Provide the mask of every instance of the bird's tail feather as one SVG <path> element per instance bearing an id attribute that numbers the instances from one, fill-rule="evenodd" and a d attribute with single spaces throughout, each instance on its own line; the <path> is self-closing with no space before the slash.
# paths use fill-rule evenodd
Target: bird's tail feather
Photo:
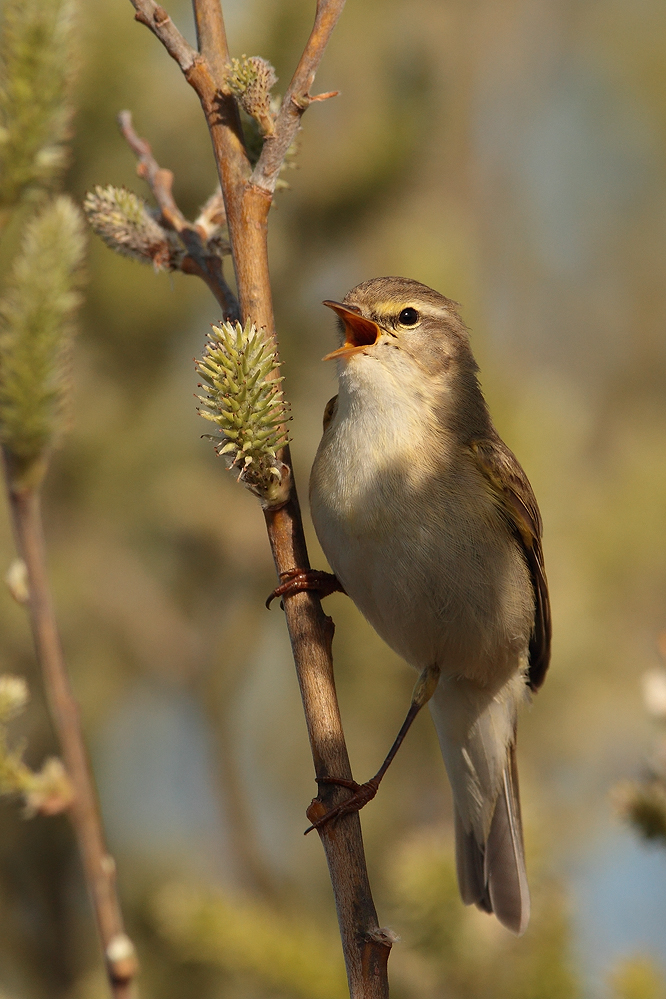
<path id="1" fill-rule="evenodd" d="M 530 903 L 525 866 L 515 749 L 515 721 L 517 706 L 524 689 L 522 678 L 518 675 L 516 684 L 509 683 L 499 695 L 482 697 L 478 687 L 475 692 L 466 681 L 440 684 L 431 706 L 454 796 L 457 875 L 462 899 L 467 904 L 475 904 L 484 911 L 493 912 L 502 924 L 517 934 L 523 933 L 529 920 Z"/>
<path id="2" fill-rule="evenodd" d="M 515 744 L 510 744 L 509 757 L 496 803 L 487 839 L 484 844 L 479 843 L 473 830 L 465 831 L 457 806 L 455 827 L 457 870 L 461 896 L 465 904 L 475 904 L 485 912 L 493 912 L 502 924 L 519 936 L 526 930 L 530 913 L 530 900 L 526 874 L 515 756 Z"/>

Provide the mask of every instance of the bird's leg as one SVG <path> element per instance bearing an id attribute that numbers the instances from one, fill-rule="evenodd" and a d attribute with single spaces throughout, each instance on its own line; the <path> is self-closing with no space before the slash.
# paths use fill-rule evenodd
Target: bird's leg
<path id="1" fill-rule="evenodd" d="M 422 671 L 415 685 L 410 706 L 404 721 L 381 767 L 373 777 L 363 784 L 343 778 L 329 777 L 316 778 L 318 784 L 334 784 L 353 790 L 353 795 L 315 821 L 305 830 L 305 834 L 347 814 L 359 810 L 375 797 L 380 783 L 398 751 L 410 727 L 421 709 L 434 694 L 440 675 L 440 665 L 433 664 Z"/>
<path id="2" fill-rule="evenodd" d="M 270 608 L 271 602 L 278 597 L 290 596 L 305 590 L 317 590 L 322 597 L 337 591 L 345 593 L 344 588 L 335 575 L 331 573 L 310 569 L 294 568 L 280 573 L 280 584 L 269 596 L 266 601 L 266 607 Z"/>

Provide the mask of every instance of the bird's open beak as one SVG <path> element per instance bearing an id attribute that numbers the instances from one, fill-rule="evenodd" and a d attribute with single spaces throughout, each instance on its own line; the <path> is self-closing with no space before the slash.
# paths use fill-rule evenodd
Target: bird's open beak
<path id="1" fill-rule="evenodd" d="M 356 307 L 348 306 L 330 300 L 326 300 L 322 303 L 335 311 L 344 324 L 345 330 L 345 342 L 341 347 L 326 355 L 323 360 L 327 360 L 349 356 L 357 352 L 361 352 L 367 347 L 376 343 L 381 333 L 380 327 L 374 322 L 362 316 Z"/>

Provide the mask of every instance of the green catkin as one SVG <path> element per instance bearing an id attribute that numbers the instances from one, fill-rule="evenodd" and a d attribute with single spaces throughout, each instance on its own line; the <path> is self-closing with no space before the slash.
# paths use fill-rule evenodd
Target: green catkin
<path id="1" fill-rule="evenodd" d="M 253 324 L 249 320 L 244 327 L 239 323 L 224 323 L 219 327 L 213 326 L 209 334 L 202 359 L 196 362 L 196 370 L 203 380 L 207 395 L 196 396 L 202 404 L 199 415 L 218 426 L 221 437 L 210 437 L 215 443 L 217 453 L 224 457 L 229 467 L 238 470 L 238 478 L 268 505 L 284 502 L 288 493 L 288 470 L 276 455 L 289 441 L 284 425 L 288 418 L 288 408 L 284 400 L 281 385 L 283 378 L 274 374 L 280 366 L 274 349 L 264 341 Z"/>
<path id="2" fill-rule="evenodd" d="M 239 59 L 232 59 L 231 69 L 226 82 L 243 110 L 256 121 L 263 136 L 272 135 L 274 131 L 274 115 L 271 103 L 271 90 L 277 81 L 274 68 L 268 61 L 260 57 L 248 57 L 244 55 Z"/>

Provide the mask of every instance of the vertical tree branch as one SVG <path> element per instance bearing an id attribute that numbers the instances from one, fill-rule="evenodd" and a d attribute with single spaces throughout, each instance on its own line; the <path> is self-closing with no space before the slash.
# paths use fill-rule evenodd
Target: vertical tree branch
<path id="1" fill-rule="evenodd" d="M 152 0 L 131 0 L 139 20 L 151 29 L 179 65 L 200 99 L 211 135 L 224 200 L 242 318 L 251 320 L 273 340 L 275 335 L 267 249 L 267 221 L 279 168 L 299 126 L 301 115 L 313 99 L 308 92 L 331 33 L 344 5 L 344 0 L 317 0 L 315 24 L 277 118 L 274 136 L 266 138 L 263 151 L 253 176 L 243 144 L 236 103 L 219 76 L 220 66 L 228 61 L 223 18 L 219 0 L 193 0 L 200 50 L 197 54 L 188 46 L 164 10 Z M 387 962 L 391 944 L 390 935 L 379 928 L 367 874 L 359 817 L 353 813 L 320 830 L 335 896 L 351 999 L 385 999 L 388 995 Z M 333 626 L 314 593 L 302 592 L 285 600 L 285 613 L 305 712 L 316 775 L 352 777 L 335 690 L 331 650 Z M 278 575 L 295 567 L 310 568 L 297 493 L 294 484 L 288 504 L 277 510 L 265 510 L 266 527 Z M 349 793 L 335 785 L 325 785 L 309 810 L 309 818 L 317 818 Z M 281 458 L 290 465 L 288 448 Z"/>
<path id="2" fill-rule="evenodd" d="M 71 690 L 62 652 L 47 575 L 38 487 L 12 484 L 12 475 L 7 461 L 10 506 L 18 550 L 27 567 L 29 591 L 29 611 L 35 647 L 42 672 L 51 714 L 56 728 L 66 769 L 74 790 L 70 813 L 77 840 L 104 953 L 113 999 L 130 999 L 132 981 L 137 971 L 137 963 L 133 946 L 125 931 L 116 889 L 115 862 L 106 849 L 98 803 L 81 729 L 78 706 Z"/>
<path id="3" fill-rule="evenodd" d="M 199 52 L 206 60 L 211 69 L 217 88 L 223 88 L 226 70 L 230 62 L 226 33 L 221 4 L 221 0 L 207 0 L 206 4 L 194 4 L 194 12 Z"/>
<path id="4" fill-rule="evenodd" d="M 283 160 L 300 126 L 300 119 L 312 101 L 326 97 L 335 96 L 337 91 L 314 99 L 309 92 L 314 80 L 316 71 L 330 37 L 342 11 L 344 1 L 318 0 L 315 21 L 310 37 L 285 95 L 278 115 L 274 134 L 267 137 L 258 162 L 253 173 L 252 181 L 259 187 L 273 193 Z"/>

